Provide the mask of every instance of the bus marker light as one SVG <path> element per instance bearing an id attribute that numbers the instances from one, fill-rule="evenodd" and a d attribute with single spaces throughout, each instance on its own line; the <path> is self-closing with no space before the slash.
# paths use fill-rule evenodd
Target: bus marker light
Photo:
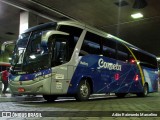
<path id="1" fill-rule="evenodd" d="M 24 92 L 26 90 L 23 88 L 18 88 L 18 92 Z"/>

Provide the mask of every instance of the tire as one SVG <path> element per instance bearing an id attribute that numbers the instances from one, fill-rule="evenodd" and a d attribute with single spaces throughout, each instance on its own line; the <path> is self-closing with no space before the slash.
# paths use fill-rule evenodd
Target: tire
<path id="1" fill-rule="evenodd" d="M 91 89 L 90 84 L 86 81 L 88 80 L 84 80 L 80 82 L 78 88 L 77 93 L 75 97 L 77 101 L 85 101 L 89 99 L 91 91 Z"/>
<path id="2" fill-rule="evenodd" d="M 137 96 L 140 97 L 144 97 L 148 96 L 148 85 L 146 83 L 143 88 L 143 92 L 139 93 L 137 93 Z"/>
<path id="3" fill-rule="evenodd" d="M 54 102 L 57 98 L 57 96 L 51 95 L 43 95 L 43 97 L 46 101 L 47 99 L 47 102 Z"/>
<path id="4" fill-rule="evenodd" d="M 125 97 L 127 93 L 115 93 L 115 95 L 119 98 L 124 98 Z"/>

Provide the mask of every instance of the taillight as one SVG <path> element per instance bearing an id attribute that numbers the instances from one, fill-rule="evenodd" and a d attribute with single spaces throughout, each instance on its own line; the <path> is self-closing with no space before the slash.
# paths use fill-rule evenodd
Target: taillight
<path id="1" fill-rule="evenodd" d="M 120 73 L 116 73 L 114 76 L 115 81 L 116 80 L 119 80 L 120 75 L 118 74 Z"/>
<path id="2" fill-rule="evenodd" d="M 137 73 L 134 78 L 135 81 L 138 81 L 139 79 L 139 75 Z"/>

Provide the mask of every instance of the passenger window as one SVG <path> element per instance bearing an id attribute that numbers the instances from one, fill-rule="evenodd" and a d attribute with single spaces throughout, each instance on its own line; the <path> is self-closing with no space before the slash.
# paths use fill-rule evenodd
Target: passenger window
<path id="1" fill-rule="evenodd" d="M 57 37 L 54 39 L 54 43 L 52 45 L 51 51 L 52 55 L 51 66 L 55 66 L 60 65 L 69 61 L 69 51 L 68 46 L 69 48 L 68 43 L 68 41 L 67 36 L 65 36 L 59 37 L 61 36 Z"/>
<path id="2" fill-rule="evenodd" d="M 67 61 L 67 44 L 66 46 L 67 42 L 65 40 L 61 39 L 57 39 L 55 43 L 54 52 L 55 61 L 56 60 L 60 62 L 60 63 L 64 63 L 64 61 Z"/>
<path id="3" fill-rule="evenodd" d="M 85 37 L 81 48 L 80 55 L 81 56 L 83 56 L 89 54 L 94 54 L 98 55 L 102 54 L 101 47 L 101 43 L 100 45 L 101 41 L 101 37 L 92 33 L 88 32 L 87 33 Z"/>
<path id="4" fill-rule="evenodd" d="M 103 41 L 103 55 L 110 58 L 114 58 L 115 60 L 116 56 L 116 42 L 109 39 L 104 38 Z"/>
<path id="5" fill-rule="evenodd" d="M 133 52 L 138 60 L 139 62 L 140 60 L 140 65 L 147 67 L 156 69 L 157 67 L 157 61 L 154 56 L 150 55 L 146 53 L 141 52 L 140 50 L 136 50 L 132 49 Z"/>
<path id="6" fill-rule="evenodd" d="M 117 52 L 118 50 L 117 55 L 117 59 L 123 61 L 128 62 L 129 56 L 129 52 L 127 48 L 125 48 L 127 47 L 120 43 L 117 43 Z"/>
<path id="7" fill-rule="evenodd" d="M 69 33 L 69 39 L 68 43 L 69 49 L 69 59 L 70 59 L 72 55 L 78 40 L 82 32 L 82 30 L 83 29 L 72 26 L 63 25 L 59 26 L 58 30 L 61 31 L 68 33 Z"/>

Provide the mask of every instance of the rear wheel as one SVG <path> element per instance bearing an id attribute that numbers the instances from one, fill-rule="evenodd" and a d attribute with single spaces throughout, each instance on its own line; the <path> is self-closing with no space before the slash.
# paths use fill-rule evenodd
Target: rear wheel
<path id="1" fill-rule="evenodd" d="M 89 97 L 91 92 L 90 84 L 86 81 L 88 80 L 84 80 L 80 82 L 78 88 L 77 93 L 75 97 L 77 101 L 83 101 L 88 100 Z"/>
<path id="2" fill-rule="evenodd" d="M 53 95 L 43 95 L 43 97 L 46 101 L 47 99 L 47 102 L 52 102 L 56 100 L 57 98 L 57 96 Z"/>
<path id="3" fill-rule="evenodd" d="M 146 83 L 143 88 L 143 92 L 139 93 L 137 93 L 137 96 L 140 97 L 146 97 L 148 94 L 148 85 Z"/>

